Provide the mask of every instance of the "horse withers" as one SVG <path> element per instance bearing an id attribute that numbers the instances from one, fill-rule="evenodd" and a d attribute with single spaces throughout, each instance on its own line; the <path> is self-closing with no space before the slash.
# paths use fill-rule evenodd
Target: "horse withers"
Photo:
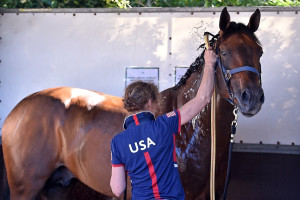
<path id="1" fill-rule="evenodd" d="M 122 131 L 123 120 L 128 113 L 124 110 L 121 98 L 87 90 L 63 87 L 49 89 L 32 94 L 21 101 L 8 116 L 3 125 L 2 134 L 3 151 L 10 191 L 10 200 L 28 200 L 40 198 L 42 189 L 50 182 L 58 182 L 63 185 L 68 185 L 71 178 L 76 178 L 89 187 L 98 192 L 107 196 L 113 196 L 109 183 L 111 174 L 110 155 L 110 142 L 113 136 Z M 260 19 L 260 13 L 257 9 L 252 15 L 247 26 L 230 21 L 230 16 L 225 7 L 221 13 L 219 35 L 212 42 L 219 56 L 219 60 L 216 75 L 217 107 L 216 111 L 217 119 L 216 131 L 217 135 L 216 151 L 216 198 L 220 199 L 223 193 L 227 164 L 231 122 L 233 118 L 233 104 L 237 105 L 242 113 L 247 116 L 252 116 L 259 112 L 264 100 L 264 95 L 261 86 L 260 71 L 261 73 L 260 59 L 262 52 L 262 48 L 254 33 L 258 28 Z M 210 140 L 210 106 L 208 105 L 189 123 L 183 125 L 176 139 L 176 152 L 180 174 L 187 200 L 204 199 L 209 199 Z M 204 62 L 203 52 L 190 67 L 178 84 L 174 87 L 161 92 L 162 114 L 180 107 L 195 96 L 201 81 Z M 128 200 L 130 197 L 130 187 L 128 188 Z"/>

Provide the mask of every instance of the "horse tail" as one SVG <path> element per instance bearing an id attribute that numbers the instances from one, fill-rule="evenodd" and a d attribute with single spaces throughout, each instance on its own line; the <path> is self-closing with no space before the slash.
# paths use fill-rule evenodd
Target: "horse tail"
<path id="1" fill-rule="evenodd" d="M 10 192 L 8 184 L 6 168 L 5 167 L 3 155 L 2 146 L 0 142 L 0 199 L 3 200 L 9 200 Z M 1 135 L 0 137 L 1 139 Z"/>

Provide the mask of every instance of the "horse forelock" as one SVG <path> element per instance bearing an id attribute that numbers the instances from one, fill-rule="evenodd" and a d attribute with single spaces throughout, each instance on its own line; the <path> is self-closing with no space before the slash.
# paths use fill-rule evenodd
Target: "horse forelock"
<path id="1" fill-rule="evenodd" d="M 105 96 L 88 90 L 81 89 L 75 88 L 71 88 L 70 95 L 71 96 L 63 101 L 65 102 L 63 102 L 66 108 L 68 108 L 72 103 L 73 102 L 81 102 L 81 104 L 86 106 L 88 110 L 90 110 L 95 106 L 99 104 L 105 100 Z"/>

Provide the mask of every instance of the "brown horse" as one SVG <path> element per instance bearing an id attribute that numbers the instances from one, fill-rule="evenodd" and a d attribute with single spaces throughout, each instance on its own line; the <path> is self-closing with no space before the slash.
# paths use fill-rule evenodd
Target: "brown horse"
<path id="1" fill-rule="evenodd" d="M 113 196 L 109 184 L 111 172 L 110 157 L 110 142 L 113 136 L 122 130 L 123 121 L 127 113 L 124 109 L 121 98 L 91 91 L 73 88 L 54 88 L 32 94 L 24 99 L 14 108 L 5 121 L 2 131 L 2 137 L 3 149 L 11 200 L 25 200 L 36 199 L 44 186 L 57 182 L 67 186 L 71 178 L 75 177 L 83 183 L 98 192 L 108 196 Z M 226 99 L 239 106 L 240 111 L 247 116 L 253 116 L 260 110 L 264 100 L 264 96 L 260 81 L 260 58 L 262 54 L 262 49 L 253 33 L 258 29 L 260 18 L 259 9 L 252 15 L 247 26 L 230 21 L 229 13 L 226 8 L 221 12 L 219 38 L 214 43 L 219 56 L 219 66 L 216 73 L 217 111 L 216 196 L 217 200 L 222 197 L 227 166 L 230 125 L 233 118 L 233 107 Z M 193 121 L 183 126 L 181 132 L 177 137 L 176 150 L 181 178 L 186 194 L 186 199 L 209 199 L 210 138 L 210 106 L 207 106 Z M 185 75 L 175 87 L 166 90 L 161 93 L 162 107 L 162 114 L 175 109 L 194 97 L 201 81 L 202 66 L 204 62 L 202 53 L 191 66 Z M 222 67 L 228 70 L 237 69 L 241 70 L 231 72 L 231 79 L 226 81 L 222 72 Z M 128 198 L 130 197 L 130 188 L 128 188 Z"/>

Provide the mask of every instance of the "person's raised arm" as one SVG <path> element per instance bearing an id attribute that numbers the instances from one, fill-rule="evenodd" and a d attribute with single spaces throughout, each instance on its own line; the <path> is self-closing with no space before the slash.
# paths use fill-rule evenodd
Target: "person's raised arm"
<path id="1" fill-rule="evenodd" d="M 204 71 L 200 86 L 197 92 L 197 93 L 196 97 L 192 99 L 181 107 L 179 109 L 181 116 L 181 125 L 186 123 L 192 119 L 194 117 L 210 102 L 213 91 L 214 83 L 214 67 L 216 62 L 217 56 L 213 51 L 211 47 L 209 49 L 205 51 L 205 56 L 204 54 L 205 62 Z"/>

